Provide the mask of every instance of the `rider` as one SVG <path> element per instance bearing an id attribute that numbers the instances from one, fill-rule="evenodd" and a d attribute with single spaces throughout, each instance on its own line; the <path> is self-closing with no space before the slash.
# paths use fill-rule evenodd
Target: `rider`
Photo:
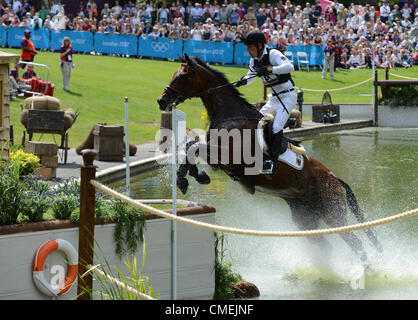
<path id="1" fill-rule="evenodd" d="M 269 48 L 266 44 L 266 39 L 263 33 L 258 30 L 253 30 L 241 39 L 247 47 L 247 51 L 251 57 L 249 64 L 249 69 L 248 73 L 237 81 L 236 85 L 237 87 L 249 84 L 254 80 L 255 76 L 260 77 L 264 85 L 270 89 L 271 94 L 268 95 L 268 100 L 260 111 L 264 115 L 271 112 L 274 108 L 276 115 L 273 124 L 273 136 L 271 145 L 268 149 L 267 159 L 264 160 L 261 174 L 275 174 L 276 162 L 280 153 L 283 135 L 283 129 L 289 117 L 291 110 L 296 106 L 297 100 L 297 95 L 294 88 L 294 83 L 289 72 L 295 71 L 293 65 L 278 49 Z"/>

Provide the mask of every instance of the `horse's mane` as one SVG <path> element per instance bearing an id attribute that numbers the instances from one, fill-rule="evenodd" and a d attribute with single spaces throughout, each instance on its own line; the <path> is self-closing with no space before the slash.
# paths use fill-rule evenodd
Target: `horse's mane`
<path id="1" fill-rule="evenodd" d="M 199 58 L 195 56 L 191 57 L 196 63 L 210 71 L 221 83 L 221 85 L 230 83 L 229 81 L 223 73 L 211 67 L 205 62 Z M 226 87 L 229 88 L 231 92 L 239 101 L 242 105 L 258 113 L 258 111 L 254 105 L 249 103 L 235 87 L 231 85 L 231 86 Z"/>

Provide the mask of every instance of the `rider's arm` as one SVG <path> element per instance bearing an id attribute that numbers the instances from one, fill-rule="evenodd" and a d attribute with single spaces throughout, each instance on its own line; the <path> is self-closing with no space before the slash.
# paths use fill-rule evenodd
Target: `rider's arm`
<path id="1" fill-rule="evenodd" d="M 249 70 L 245 76 L 243 78 L 247 79 L 247 83 L 244 85 L 247 85 L 253 82 L 256 77 L 257 73 L 254 71 L 253 59 L 251 59 L 249 63 Z"/>
<path id="2" fill-rule="evenodd" d="M 282 54 L 277 50 L 272 50 L 270 53 L 270 61 L 273 67 L 272 69 L 272 73 L 280 75 L 281 74 L 286 74 L 294 71 L 294 67 L 292 63 Z"/>

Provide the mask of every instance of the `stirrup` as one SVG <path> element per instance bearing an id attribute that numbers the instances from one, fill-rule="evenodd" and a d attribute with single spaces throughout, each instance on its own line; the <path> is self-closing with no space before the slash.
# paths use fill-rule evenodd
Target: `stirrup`
<path id="1" fill-rule="evenodd" d="M 272 160 L 267 160 L 263 161 L 263 167 L 261 171 L 260 170 L 260 174 L 269 174 L 269 175 L 273 174 L 273 169 L 274 165 Z"/>

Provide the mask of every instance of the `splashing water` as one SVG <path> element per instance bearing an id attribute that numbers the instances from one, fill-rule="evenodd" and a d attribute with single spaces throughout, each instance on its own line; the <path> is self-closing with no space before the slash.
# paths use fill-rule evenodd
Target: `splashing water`
<path id="1" fill-rule="evenodd" d="M 326 253 L 306 238 L 285 238 L 255 237 L 227 234 L 225 243 L 232 265 L 246 280 L 254 283 L 259 287 L 261 294 L 260 299 L 418 299 L 418 219 L 414 217 L 387 225 L 376 227 L 376 233 L 384 248 L 383 255 L 378 255 L 362 230 L 354 232 L 362 241 L 369 258 L 369 267 L 364 271 L 359 260 L 338 235 L 325 236 L 333 248 Z M 418 129 L 367 128 L 322 135 L 303 142 L 308 154 L 319 160 L 351 186 L 369 221 L 417 208 L 418 199 Z M 204 168 L 212 179 L 210 185 L 199 185 L 190 177 L 188 193 L 184 196 L 178 193 L 179 198 L 212 205 L 217 209 L 216 222 L 221 225 L 258 230 L 298 230 L 292 221 L 289 208 L 283 200 L 260 193 L 250 195 L 223 173 Z M 132 188 L 142 198 L 171 198 L 171 168 L 167 167 L 158 171 L 139 176 L 131 182 Z M 348 215 L 348 224 L 358 223 L 350 211 Z M 329 227 L 321 222 L 320 228 Z"/>

